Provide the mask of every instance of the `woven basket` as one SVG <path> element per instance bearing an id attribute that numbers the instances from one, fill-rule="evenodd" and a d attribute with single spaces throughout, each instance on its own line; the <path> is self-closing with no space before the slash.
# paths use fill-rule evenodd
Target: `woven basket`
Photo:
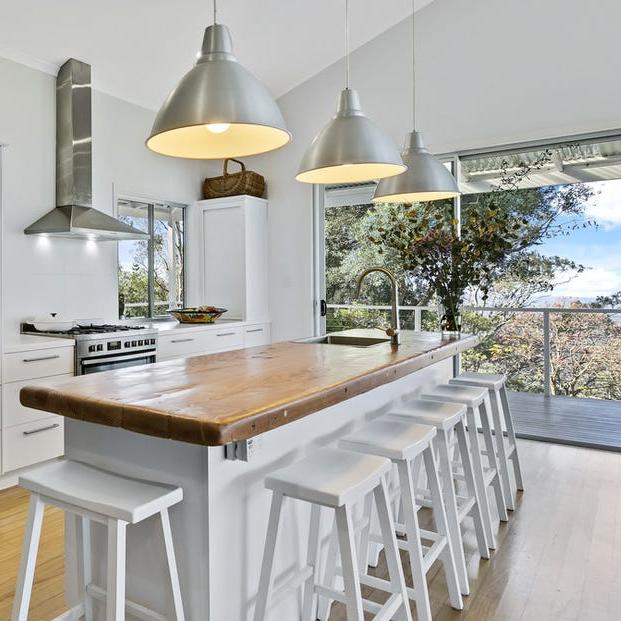
<path id="1" fill-rule="evenodd" d="M 246 170 L 244 163 L 235 159 L 230 158 L 224 160 L 223 175 L 218 177 L 206 178 L 203 184 L 203 195 L 205 199 L 210 199 L 240 195 L 248 195 L 258 197 L 262 197 L 265 190 L 265 178 L 256 172 Z M 241 166 L 241 171 L 234 173 L 228 173 L 228 165 L 229 161 L 235 162 Z"/>

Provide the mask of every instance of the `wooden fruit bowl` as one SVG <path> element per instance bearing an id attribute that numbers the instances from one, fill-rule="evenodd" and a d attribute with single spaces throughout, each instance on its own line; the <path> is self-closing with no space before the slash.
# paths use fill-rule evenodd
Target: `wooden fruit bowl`
<path id="1" fill-rule="evenodd" d="M 227 309 L 210 306 L 199 306 L 197 307 L 193 307 L 177 309 L 168 309 L 170 314 L 181 323 L 212 323 L 219 318 L 227 311 Z"/>

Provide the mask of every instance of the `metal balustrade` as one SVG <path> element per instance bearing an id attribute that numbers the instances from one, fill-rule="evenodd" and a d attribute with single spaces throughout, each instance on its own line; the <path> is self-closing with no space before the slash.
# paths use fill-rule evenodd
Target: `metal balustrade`
<path id="1" fill-rule="evenodd" d="M 550 314 L 598 314 L 617 315 L 621 316 L 621 309 L 600 308 L 546 307 L 490 307 L 486 306 L 480 307 L 467 306 L 462 309 L 468 311 L 510 314 L 527 313 L 538 313 L 543 315 L 543 350 L 544 392 L 545 396 L 552 396 L 551 369 L 551 341 Z M 420 331 L 422 324 L 422 313 L 426 311 L 438 313 L 438 306 L 405 306 L 399 306 L 399 311 L 409 311 L 414 313 L 414 330 Z M 328 304 L 327 309 L 373 310 L 390 311 L 390 305 L 339 304 Z"/>

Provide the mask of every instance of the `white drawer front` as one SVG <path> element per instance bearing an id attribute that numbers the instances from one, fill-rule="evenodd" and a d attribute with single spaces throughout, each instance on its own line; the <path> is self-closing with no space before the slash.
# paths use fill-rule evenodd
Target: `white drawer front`
<path id="1" fill-rule="evenodd" d="M 37 379 L 18 382 L 8 383 L 3 386 L 2 397 L 2 427 L 4 428 L 36 421 L 50 417 L 50 413 L 45 411 L 24 407 L 19 400 L 19 392 L 24 386 L 32 384 L 51 385 L 63 382 L 74 376 L 71 375 L 61 375 L 53 378 Z M 55 416 L 57 422 L 63 418 L 59 416 Z"/>
<path id="2" fill-rule="evenodd" d="M 207 340 L 204 333 L 189 333 L 172 336 L 168 336 L 164 337 L 160 336 L 158 344 L 158 359 L 162 360 L 187 356 L 195 354 L 204 350 Z"/>
<path id="3" fill-rule="evenodd" d="M 251 347 L 269 344 L 271 341 L 270 324 L 258 324 L 256 325 L 246 326 L 244 329 L 244 347 Z"/>
<path id="4" fill-rule="evenodd" d="M 223 327 L 218 329 L 212 330 L 207 333 L 208 337 L 205 342 L 205 347 L 202 351 L 206 353 L 231 350 L 243 347 L 243 333 L 241 327 Z"/>
<path id="5" fill-rule="evenodd" d="M 50 417 L 41 420 L 3 429 L 2 434 L 3 462 L 3 471 L 7 472 L 60 456 L 64 453 L 64 440 L 63 427 L 64 419 L 60 417 Z"/>
<path id="6" fill-rule="evenodd" d="M 74 373 L 74 347 L 61 347 L 25 352 L 5 354 L 3 358 L 3 372 L 2 377 L 4 383 L 9 382 L 39 378 L 58 375 Z"/>

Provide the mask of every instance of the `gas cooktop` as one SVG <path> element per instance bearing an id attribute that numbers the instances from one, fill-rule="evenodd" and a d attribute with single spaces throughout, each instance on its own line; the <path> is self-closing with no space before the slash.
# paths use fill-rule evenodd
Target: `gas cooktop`
<path id="1" fill-rule="evenodd" d="M 42 335 L 44 336 L 78 338 L 93 335 L 99 335 L 136 332 L 146 329 L 146 326 L 134 325 L 112 324 L 79 324 L 67 330 L 50 332 L 37 330 L 32 323 L 23 323 L 21 326 L 21 332 L 25 334 Z"/>

